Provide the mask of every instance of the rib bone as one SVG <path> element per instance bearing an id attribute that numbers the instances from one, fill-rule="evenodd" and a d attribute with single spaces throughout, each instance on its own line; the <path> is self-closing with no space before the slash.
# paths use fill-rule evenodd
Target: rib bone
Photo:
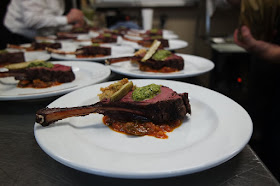
<path id="1" fill-rule="evenodd" d="M 24 77 L 22 78 L 26 77 L 26 74 L 22 72 L 13 72 L 8 71 L 4 72 L 0 72 L 0 78 L 9 77 Z"/>
<path id="2" fill-rule="evenodd" d="M 71 117 L 80 116 L 84 116 L 88 115 L 92 113 L 106 114 L 108 112 L 113 112 L 117 110 L 118 110 L 118 112 L 132 113 L 137 114 L 141 116 L 143 113 L 139 111 L 131 110 L 133 109 L 122 108 L 111 106 L 104 106 L 101 102 L 97 102 L 96 104 L 90 105 L 77 107 L 61 108 L 45 108 L 41 109 L 36 112 L 36 122 L 42 125 L 43 126 L 47 126 L 59 120 L 60 120 Z"/>
<path id="3" fill-rule="evenodd" d="M 56 121 L 64 119 L 69 117 L 78 116 L 83 116 L 87 115 L 91 113 L 95 113 L 97 109 L 94 105 L 90 105 L 86 106 L 77 107 L 67 108 L 44 108 L 37 111 L 36 116 L 36 122 L 42 125 L 43 126 L 47 126 L 50 124 L 55 122 Z"/>
<path id="4" fill-rule="evenodd" d="M 105 64 L 109 65 L 113 63 L 121 62 L 125 61 L 129 61 L 134 58 L 133 57 L 133 56 L 128 57 L 130 56 L 125 56 L 127 57 L 123 57 L 113 58 L 105 60 Z"/>

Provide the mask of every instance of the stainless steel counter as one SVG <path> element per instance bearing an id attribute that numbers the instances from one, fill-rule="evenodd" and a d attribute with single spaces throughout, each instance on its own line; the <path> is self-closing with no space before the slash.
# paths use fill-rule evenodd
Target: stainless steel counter
<path id="1" fill-rule="evenodd" d="M 248 145 L 236 156 L 230 160 L 214 168 L 201 172 L 193 174 L 177 177 L 161 179 L 137 180 L 121 179 L 111 178 L 93 175 L 81 172 L 65 166 L 59 163 L 54 160 L 41 150 L 34 137 L 33 129 L 35 120 L 35 112 L 40 108 L 45 107 L 58 97 L 53 97 L 45 99 L 29 101 L 0 101 L 0 155 L 0 185 L 123 185 L 121 186 L 130 185 L 163 185 L 216 185 L 236 185 L 240 186 L 245 185 L 262 185 L 269 186 L 280 185 L 277 181 L 267 169 L 265 166 Z"/>

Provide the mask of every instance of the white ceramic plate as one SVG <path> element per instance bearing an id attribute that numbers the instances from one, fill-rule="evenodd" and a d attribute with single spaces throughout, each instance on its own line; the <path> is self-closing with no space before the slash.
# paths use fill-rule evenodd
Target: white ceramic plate
<path id="1" fill-rule="evenodd" d="M 88 34 L 91 38 L 94 38 L 99 36 L 99 32 L 90 30 Z"/>
<path id="2" fill-rule="evenodd" d="M 168 40 L 169 42 L 169 47 L 163 49 L 170 50 L 175 50 L 184 48 L 188 46 L 188 43 L 186 41 L 180 40 L 170 39 L 172 40 Z M 129 41 L 123 39 L 122 41 L 122 45 L 125 45 L 133 47 L 134 49 L 138 49 L 145 48 L 137 43 Z"/>
<path id="3" fill-rule="evenodd" d="M 52 62 L 57 63 L 69 66 L 71 65 L 76 77 L 75 80 L 69 83 L 65 83 L 58 86 L 54 86 L 49 88 L 38 89 L 30 88 L 17 88 L 18 81 L 13 78 L 14 77 L 2 78 L 0 80 L 0 100 L 20 100 L 35 99 L 54 96 L 64 94 L 82 87 L 101 82 L 107 78 L 111 74 L 110 68 L 98 63 L 71 61 L 64 62 L 60 61 L 61 62 Z M 6 71 L 2 67 L 1 71 Z"/>
<path id="4" fill-rule="evenodd" d="M 166 39 L 178 39 L 178 35 L 170 33 L 164 32 L 163 33 L 163 38 Z M 140 40 L 143 38 L 141 37 L 136 35 L 132 33 L 133 34 L 128 34 L 124 36 L 130 39 L 136 40 Z"/>
<path id="5" fill-rule="evenodd" d="M 17 52 L 21 51 L 25 53 L 25 57 L 26 61 L 35 60 L 46 60 L 50 59 L 51 55 L 45 50 L 33 51 L 27 51 L 24 49 L 6 48 L 7 51 L 12 52 Z M 73 42 L 68 42 L 63 41 L 61 42 L 60 42 L 62 46 L 62 49 L 68 51 L 75 50 L 77 48 L 77 44 L 73 44 Z M 30 43 L 25 43 L 18 46 L 25 47 L 31 47 L 32 44 Z M 48 41 L 53 43 L 56 41 Z M 43 42 L 41 41 L 36 41 L 39 42 Z"/>
<path id="6" fill-rule="evenodd" d="M 142 86 L 153 83 L 164 85 L 171 88 L 179 93 L 188 92 L 190 97 L 190 102 L 192 109 L 192 115 L 184 120 L 182 125 L 169 134 L 168 132 L 168 139 L 159 139 L 151 136 L 133 137 L 113 131 L 102 123 L 102 119 L 103 115 L 97 114 L 93 114 L 83 117 L 74 117 L 65 119 L 47 127 L 43 127 L 35 122 L 34 129 L 35 137 L 40 147 L 50 156 L 59 162 L 65 165 L 84 172 L 105 176 L 123 178 L 159 178 L 183 175 L 201 171 L 218 165 L 230 159 L 240 152 L 248 142 L 252 133 L 252 122 L 249 115 L 240 105 L 228 98 L 218 93 L 205 88 L 177 81 L 157 80 L 132 80 L 136 86 Z M 47 107 L 69 107 L 86 105 L 94 103 L 98 101 L 97 94 L 100 93 L 99 88 L 107 86 L 112 82 L 108 82 L 87 87 L 70 93 L 58 99 Z"/>
<path id="7" fill-rule="evenodd" d="M 184 54 L 176 54 L 183 57 L 184 61 L 184 69 L 180 71 L 176 72 L 168 73 L 163 73 L 147 72 L 141 71 L 139 70 L 139 66 L 135 64 L 133 64 L 129 61 L 114 63 L 110 65 L 111 70 L 117 73 L 133 77 L 142 78 L 180 78 L 196 76 L 202 74 L 211 70 L 214 68 L 214 63 L 208 59 L 196 56 Z"/>
<path id="8" fill-rule="evenodd" d="M 130 29 L 132 30 L 127 32 L 130 33 L 134 34 L 133 33 L 135 34 L 136 33 L 144 33 L 148 30 L 142 30 Z M 174 34 L 174 32 L 170 30 L 165 30 L 164 28 L 163 33 L 164 34 Z"/>
<path id="9" fill-rule="evenodd" d="M 35 52 L 24 52 L 26 62 L 27 61 L 39 60 L 43 60 L 45 61 L 49 60 L 51 56 L 49 56 L 51 55 L 45 52 L 39 52 L 33 51 Z"/>
<path id="10" fill-rule="evenodd" d="M 132 47 L 128 46 L 110 46 L 111 48 L 111 55 L 107 56 L 100 57 L 88 58 L 78 58 L 74 55 L 63 55 L 52 53 L 51 56 L 52 58 L 62 60 L 71 60 L 88 61 L 98 61 L 105 60 L 111 58 L 127 56 L 133 55 L 134 51 L 134 49 Z"/>
<path id="11" fill-rule="evenodd" d="M 25 47 L 23 48 L 22 49 L 16 48 L 6 48 L 7 51 L 12 51 L 10 52 L 16 51 L 31 52 L 39 52 L 44 53 L 42 52 L 48 53 L 44 50 L 39 50 L 29 51 L 25 49 L 24 48 L 27 48 L 32 46 L 32 43 L 27 43 L 18 45 L 20 47 Z M 50 43 L 54 43 L 54 41 L 50 41 Z"/>

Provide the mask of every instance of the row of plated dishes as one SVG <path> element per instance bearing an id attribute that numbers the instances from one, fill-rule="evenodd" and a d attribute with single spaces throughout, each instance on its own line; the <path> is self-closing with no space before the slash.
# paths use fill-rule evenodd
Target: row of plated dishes
<path id="1" fill-rule="evenodd" d="M 155 29 L 146 31 L 124 29 L 114 30 L 90 28 L 69 30 L 68 32 L 58 32 L 55 36 L 37 37 L 35 42 L 19 45 L 14 45 L 8 44 L 6 50 L 1 52 L 0 63 L 3 67 L 10 63 L 14 63 L 26 61 L 41 60 L 46 61 L 51 58 L 53 62 L 62 61 L 58 63 L 65 65 L 72 65 L 77 78 L 73 82 L 61 84 L 60 86 L 52 86 L 45 89 L 19 89 L 15 85 L 17 81 L 12 78 L 5 78 L 5 81 L 10 81 L 1 88 L 0 99 L 5 100 L 39 98 L 62 94 L 72 91 L 86 85 L 97 83 L 108 78 L 111 70 L 118 73 L 132 77 L 143 78 L 181 78 L 193 76 L 204 73 L 213 69 L 214 65 L 210 60 L 196 56 L 184 54 L 179 54 L 167 51 L 187 47 L 187 42 L 178 40 L 176 35 L 172 32 L 167 30 L 159 30 Z M 149 68 L 140 67 L 135 63 L 130 63 L 136 59 L 139 61 L 144 54 L 143 49 L 148 50 L 155 38 L 161 42 L 159 49 L 168 53 L 171 57 L 164 62 L 158 62 L 154 65 L 154 60 L 150 60 L 145 65 L 150 64 Z M 138 48 L 128 44 L 122 43 L 123 40 L 137 45 L 140 41 L 144 41 L 143 46 Z M 81 80 L 85 83 L 74 84 L 81 78 L 92 79 L 89 81 Z M 110 62 L 105 66 L 94 63 L 95 62 L 102 64 L 105 60 Z M 93 78 L 96 74 L 100 74 L 100 72 L 105 72 L 100 76 Z M 137 57 L 135 51 L 142 54 Z M 94 66 L 99 66 L 91 68 L 83 66 Z M 1 71 L 6 71 L 6 68 L 2 68 Z M 160 69 L 167 65 L 168 68 Z M 78 63 L 82 61 L 89 61 L 88 62 Z M 118 60 L 122 62 L 115 63 Z M 176 46 L 171 47 L 175 43 Z"/>
<path id="2" fill-rule="evenodd" d="M 123 29 L 115 30 L 88 28 L 81 28 L 64 32 L 59 32 L 55 36 L 37 37 L 36 42 L 22 45 L 8 45 L 6 50 L 0 52 L 0 62 L 2 66 L 0 74 L 0 101 L 12 100 L 35 99 L 65 94 L 47 107 L 37 111 L 34 132 L 37 143 L 46 153 L 59 162 L 81 171 L 99 175 L 122 178 L 155 178 L 176 176 L 201 171 L 220 164 L 236 155 L 247 144 L 252 132 L 252 124 L 249 116 L 245 110 L 235 102 L 224 96 L 208 89 L 186 83 L 162 79 L 175 79 L 195 76 L 208 72 L 214 68 L 213 62 L 202 57 L 185 54 L 174 53 L 174 50 L 187 47 L 187 42 L 179 40 L 177 35 L 170 31 L 153 29 L 148 31 Z M 129 77 L 144 78 L 139 80 L 124 79 L 118 82 L 109 82 L 103 83 L 110 75 L 112 71 Z M 61 131 L 66 135 L 61 139 Z M 117 156 L 119 161 L 113 161 Z M 224 113 L 231 113 L 230 117 Z M 47 61 L 53 59 L 58 61 Z M 53 127 L 48 127 L 51 123 Z"/>

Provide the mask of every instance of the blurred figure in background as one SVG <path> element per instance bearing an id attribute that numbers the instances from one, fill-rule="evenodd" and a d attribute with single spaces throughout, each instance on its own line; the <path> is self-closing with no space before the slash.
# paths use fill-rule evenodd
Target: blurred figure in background
<path id="1" fill-rule="evenodd" d="M 280 142 L 280 137 L 279 133 L 280 129 L 280 123 L 278 118 L 280 115 L 280 85 L 279 87 L 280 78 L 280 0 L 206 0 L 213 2 L 215 7 L 240 6 L 240 19 L 239 17 L 240 28 L 237 28 L 234 32 L 234 39 L 235 43 L 246 50 L 252 55 L 252 59 L 250 62 L 248 90 L 248 101 L 246 109 L 252 118 L 254 130 L 250 143 L 252 147 L 278 180 L 280 180 L 280 148 L 278 145 Z"/>
<path id="2" fill-rule="evenodd" d="M 80 10 L 76 9 L 71 9 L 68 14 L 64 16 L 63 14 L 65 10 L 65 4 L 64 0 L 11 0 L 11 1 L 7 9 L 7 12 L 4 19 L 4 24 L 7 33 L 5 37 L 6 43 L 19 44 L 32 41 L 36 35 L 48 35 L 53 34 L 60 27 L 70 24 L 76 27 L 81 27 L 84 23 L 84 15 Z"/>
<path id="3" fill-rule="evenodd" d="M 280 21 L 279 8 L 274 3 L 280 4 L 280 0 L 270 1 L 254 1 L 254 6 L 246 5 L 246 7 L 241 7 L 241 18 L 246 19 L 241 21 L 241 27 L 234 32 L 234 40 L 236 44 L 242 47 L 252 54 L 253 58 L 251 62 L 249 77 L 249 84 L 248 111 L 253 121 L 254 127 L 254 132 L 250 144 L 278 180 L 280 180 L 280 162 L 279 158 L 280 154 L 280 148 L 278 145 L 280 142 L 280 134 L 279 136 L 280 124 L 279 120 L 280 112 L 280 88 L 279 84 L 280 78 L 280 28 L 279 30 Z M 242 1 L 242 3 L 247 3 L 250 1 Z"/>

